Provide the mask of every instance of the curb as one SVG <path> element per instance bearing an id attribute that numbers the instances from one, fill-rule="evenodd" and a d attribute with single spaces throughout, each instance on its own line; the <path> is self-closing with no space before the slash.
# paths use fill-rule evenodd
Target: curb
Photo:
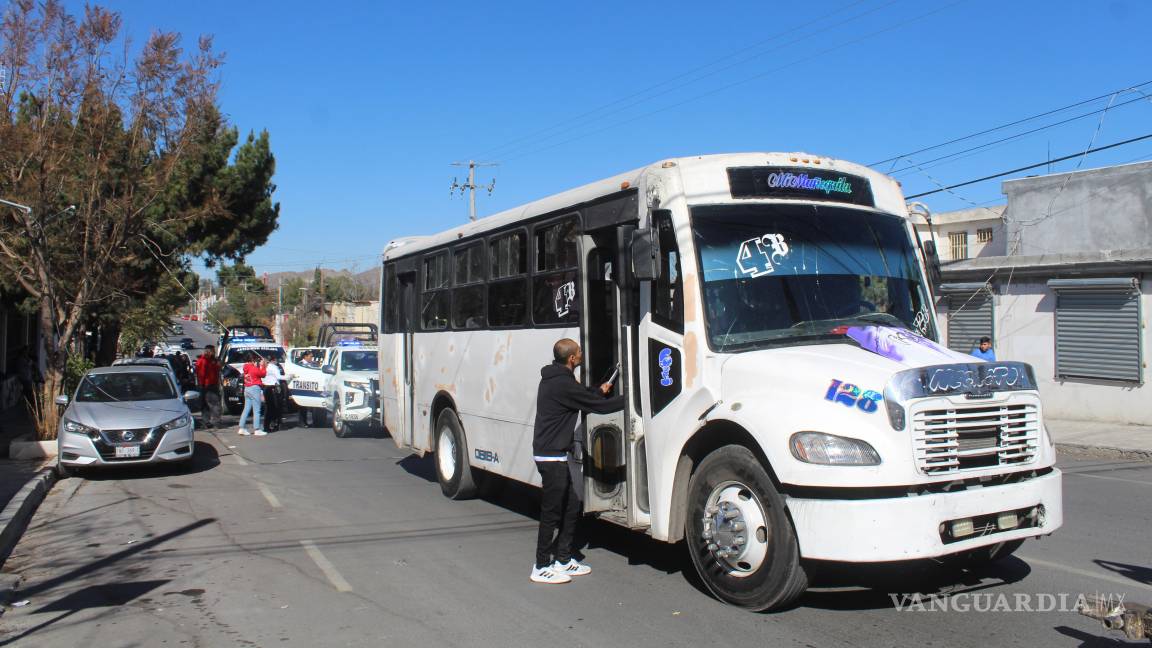
<path id="1" fill-rule="evenodd" d="M 18 492 L 0 514 L 0 567 L 2 567 L 16 546 L 33 514 L 57 479 L 56 468 L 52 466 L 43 469 Z"/>
<path id="2" fill-rule="evenodd" d="M 1152 462 L 1152 450 L 1136 449 L 1069 443 L 1062 443 L 1056 442 L 1057 454 L 1088 456 L 1096 458 L 1119 459 Z"/>

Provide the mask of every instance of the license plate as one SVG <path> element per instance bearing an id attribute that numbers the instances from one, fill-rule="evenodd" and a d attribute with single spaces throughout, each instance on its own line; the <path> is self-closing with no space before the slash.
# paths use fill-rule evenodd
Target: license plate
<path id="1" fill-rule="evenodd" d="M 318 391 L 318 383 L 314 381 L 293 381 L 291 388 L 299 390 Z"/>
<path id="2" fill-rule="evenodd" d="M 140 446 L 119 446 L 115 448 L 115 454 L 116 458 L 136 458 L 140 456 Z"/>

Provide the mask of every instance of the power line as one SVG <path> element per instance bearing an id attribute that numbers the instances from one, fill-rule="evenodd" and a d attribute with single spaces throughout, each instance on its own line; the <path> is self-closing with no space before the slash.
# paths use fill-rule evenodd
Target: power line
<path id="1" fill-rule="evenodd" d="M 890 162 L 898 161 L 903 158 L 940 148 L 1007 128 L 1071 109 L 1082 105 L 1105 99 L 1121 93 L 1134 91 L 1139 92 L 1139 88 L 1152 84 L 1152 80 L 1142 83 L 1115 90 L 1102 95 L 1081 101 L 994 127 L 910 152 L 869 164 L 868 166 L 873 167 Z M 1094 111 L 1093 115 L 1101 111 Z"/>
<path id="2" fill-rule="evenodd" d="M 1143 140 L 1152 139 L 1152 133 L 1096 148 L 1091 148 L 1081 152 L 1006 171 L 964 182 L 951 185 L 927 192 L 906 196 L 906 200 L 918 198 L 989 180 L 1044 166 L 1051 163 L 1064 161 L 1089 154 L 1114 148 Z"/>
<path id="3" fill-rule="evenodd" d="M 662 107 L 556 143 L 534 149 L 505 159 L 505 161 L 528 156 L 622 126 L 676 108 L 737 86 L 745 84 L 796 66 L 798 64 L 817 59 L 836 51 L 908 25 L 966 2 L 968 0 L 956 0 L 951 3 L 869 33 L 862 36 L 819 51 L 809 56 L 798 59 L 758 74 L 722 85 L 679 102 Z M 807 36 L 797 40 L 803 41 Z"/>
<path id="4" fill-rule="evenodd" d="M 855 16 L 833 23 L 780 46 L 744 57 L 734 63 L 703 74 L 698 73 L 776 40 L 816 24 L 825 22 L 824 16 L 783 31 L 756 43 L 625 96 L 539 130 L 487 150 L 481 157 L 494 157 L 501 154 L 506 156 L 524 147 L 526 143 L 536 140 L 544 141 L 574 130 L 579 127 L 607 117 L 705 79 L 762 56 L 815 35 L 845 25 L 903 0 L 891 0 Z M 672 86 L 659 93 L 645 97 L 649 93 L 674 82 L 695 75 L 695 77 L 683 83 Z M 633 100 L 638 99 L 619 108 L 600 115 L 592 119 L 585 119 L 617 105 Z M 867 0 L 858 0 L 839 10 L 843 12 L 863 3 Z M 539 137 L 573 122 L 579 122 L 570 127 L 543 137 Z"/>
<path id="5" fill-rule="evenodd" d="M 1026 131 L 935 158 L 916 164 L 911 164 L 887 173 L 889 176 L 912 170 L 918 169 L 922 170 L 931 164 L 1014 140 L 1023 137 L 1051 128 L 1096 115 L 1130 104 L 1148 100 L 1144 97 L 1138 97 L 1121 103 L 1082 114 L 1030 130 Z M 910 153 L 895 160 L 911 157 L 916 153 Z M 927 150 L 945 145 L 940 145 Z"/>

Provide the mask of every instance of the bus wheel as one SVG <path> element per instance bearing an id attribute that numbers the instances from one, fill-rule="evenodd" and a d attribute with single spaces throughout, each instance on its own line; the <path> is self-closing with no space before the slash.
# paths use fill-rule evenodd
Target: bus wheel
<path id="1" fill-rule="evenodd" d="M 467 460 L 466 443 L 458 417 L 452 409 L 444 409 L 438 417 L 436 427 L 436 449 L 435 458 L 437 477 L 444 495 L 451 499 L 470 499 L 476 495 L 476 487 L 473 477 L 471 467 Z"/>
<path id="2" fill-rule="evenodd" d="M 712 452 L 700 464 L 690 481 L 685 534 L 686 542 L 694 567 L 707 587 L 717 598 L 734 605 L 759 611 L 786 607 L 802 595 L 807 587 L 807 577 L 800 563 L 800 555 L 795 532 L 785 510 L 784 502 L 764 468 L 748 448 L 730 445 Z"/>

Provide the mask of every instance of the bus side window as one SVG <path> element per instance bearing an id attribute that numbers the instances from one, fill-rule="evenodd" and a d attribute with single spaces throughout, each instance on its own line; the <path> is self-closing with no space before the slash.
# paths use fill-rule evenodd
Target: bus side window
<path id="1" fill-rule="evenodd" d="M 421 302 L 421 321 L 423 330 L 441 330 L 447 328 L 449 311 L 450 293 L 447 289 L 450 284 L 450 278 L 448 270 L 448 255 L 446 251 L 432 254 L 423 258 L 423 294 Z"/>
<path id="2" fill-rule="evenodd" d="M 651 311 L 654 322 L 678 333 L 683 333 L 683 285 L 681 273 L 680 257 L 670 213 L 666 211 L 654 212 L 654 222 L 660 241 L 659 277 L 652 283 L 651 300 Z"/>
<path id="3" fill-rule="evenodd" d="M 577 287 L 579 283 L 577 279 L 579 226 L 576 217 L 535 228 L 535 246 L 536 260 L 533 281 L 533 322 L 538 325 L 558 324 L 578 321 L 579 299 Z"/>
<path id="4" fill-rule="evenodd" d="M 526 323 L 528 294 L 527 276 L 527 245 L 526 236 L 523 231 L 517 231 L 492 238 L 489 243 L 489 264 L 490 274 L 487 303 L 488 325 L 493 327 L 508 326 L 519 326 Z"/>

